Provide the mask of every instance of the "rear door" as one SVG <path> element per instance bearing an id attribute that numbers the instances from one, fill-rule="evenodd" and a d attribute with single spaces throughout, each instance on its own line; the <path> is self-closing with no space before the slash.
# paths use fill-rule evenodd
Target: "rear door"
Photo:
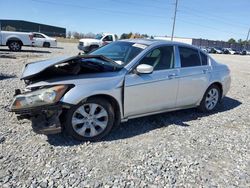
<path id="1" fill-rule="evenodd" d="M 211 69 L 211 68 L 208 64 L 208 58 L 205 54 L 194 48 L 189 47 L 179 46 L 179 48 L 178 46 L 180 58 L 181 66 L 179 74 L 179 89 L 177 99 L 177 107 L 179 107 L 193 105 L 197 104 L 202 98 L 208 86 L 210 77 Z"/>

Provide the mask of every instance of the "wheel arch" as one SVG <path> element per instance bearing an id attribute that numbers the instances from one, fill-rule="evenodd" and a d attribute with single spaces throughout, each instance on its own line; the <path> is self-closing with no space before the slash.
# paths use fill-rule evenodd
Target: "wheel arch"
<path id="1" fill-rule="evenodd" d="M 222 83 L 221 83 L 217 81 L 212 83 L 211 83 L 208 88 L 213 85 L 216 85 L 220 90 L 222 96 L 223 93 L 223 87 Z"/>
<path id="2" fill-rule="evenodd" d="M 11 41 L 16 41 L 20 42 L 20 43 L 23 47 L 23 43 L 19 38 L 15 37 L 12 37 L 8 39 L 6 43 L 8 46 Z"/>
<path id="3" fill-rule="evenodd" d="M 209 87 L 211 87 L 213 85 L 217 86 L 220 90 L 220 99 L 218 100 L 221 100 L 223 95 L 223 87 L 222 83 L 218 81 L 215 81 L 211 83 L 207 88 L 205 92 L 205 94 Z"/>
<path id="4" fill-rule="evenodd" d="M 99 48 L 100 46 L 97 44 L 91 44 L 89 47 L 89 52 L 91 52 Z"/>
<path id="5" fill-rule="evenodd" d="M 43 43 L 43 47 L 50 47 L 51 45 L 52 44 L 48 41 L 44 41 Z"/>
<path id="6" fill-rule="evenodd" d="M 97 44 L 92 44 L 88 47 L 95 47 L 99 48 L 100 46 Z"/>
<path id="7" fill-rule="evenodd" d="M 121 109 L 119 104 L 117 100 L 113 97 L 109 95 L 105 94 L 97 94 L 90 96 L 85 99 L 84 101 L 85 101 L 90 98 L 101 98 L 108 101 L 112 106 L 114 110 L 115 116 L 115 125 L 119 124 L 121 120 Z"/>
<path id="8" fill-rule="evenodd" d="M 219 82 L 219 81 L 215 81 L 211 83 L 210 83 L 206 89 L 205 90 L 202 97 L 196 105 L 199 106 L 201 103 L 204 96 L 207 91 L 212 85 L 216 85 L 220 90 L 220 101 L 222 99 L 223 93 L 223 87 L 222 83 Z"/>

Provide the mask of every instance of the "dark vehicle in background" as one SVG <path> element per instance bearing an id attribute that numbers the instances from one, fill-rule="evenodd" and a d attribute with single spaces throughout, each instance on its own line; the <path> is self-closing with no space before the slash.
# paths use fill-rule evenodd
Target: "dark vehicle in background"
<path id="1" fill-rule="evenodd" d="M 240 51 L 235 49 L 231 49 L 236 53 L 233 54 L 240 54 Z"/>
<path id="2" fill-rule="evenodd" d="M 213 47 L 212 49 L 211 47 L 210 53 L 220 54 L 224 53 L 223 52 L 221 48 Z"/>
<path id="3" fill-rule="evenodd" d="M 224 48 L 222 49 L 224 54 L 235 54 L 235 51 L 230 48 Z"/>
<path id="4" fill-rule="evenodd" d="M 208 48 L 201 46 L 200 49 L 204 52 L 209 53 Z"/>
<path id="5" fill-rule="evenodd" d="M 250 55 L 250 51 L 245 49 L 244 49 L 239 53 L 242 55 Z"/>

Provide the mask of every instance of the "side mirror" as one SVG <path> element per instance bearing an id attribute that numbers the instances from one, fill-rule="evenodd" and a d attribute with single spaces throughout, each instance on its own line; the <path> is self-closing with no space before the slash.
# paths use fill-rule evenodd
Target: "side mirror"
<path id="1" fill-rule="evenodd" d="M 151 74 L 152 73 L 154 68 L 153 67 L 153 66 L 146 64 L 141 64 L 136 67 L 136 72 L 140 74 Z"/>

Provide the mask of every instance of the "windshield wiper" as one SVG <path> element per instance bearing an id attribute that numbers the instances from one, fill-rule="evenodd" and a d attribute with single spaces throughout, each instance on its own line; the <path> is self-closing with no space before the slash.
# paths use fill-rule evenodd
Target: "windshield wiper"
<path id="1" fill-rule="evenodd" d="M 118 68 L 123 67 L 117 63 L 113 60 L 109 58 L 105 57 L 107 56 L 99 55 L 81 55 L 80 57 L 88 59 L 89 58 L 94 58 L 101 59 L 102 60 L 110 63 L 114 66 Z"/>

